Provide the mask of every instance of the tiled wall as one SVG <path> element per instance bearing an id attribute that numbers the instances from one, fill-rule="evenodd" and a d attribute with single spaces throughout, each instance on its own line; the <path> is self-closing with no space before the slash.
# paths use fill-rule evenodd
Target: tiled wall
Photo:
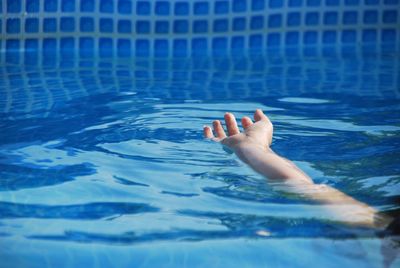
<path id="1" fill-rule="evenodd" d="M 119 56 L 140 55 L 161 57 L 178 56 L 186 56 L 198 53 L 256 48 L 292 46 L 351 44 L 362 43 L 393 43 L 400 42 L 400 0 L 185 0 L 16 0 L 0 0 L 0 10 L 2 14 L 0 22 L 0 48 L 4 51 L 37 50 L 52 51 L 84 51 L 102 56 Z"/>

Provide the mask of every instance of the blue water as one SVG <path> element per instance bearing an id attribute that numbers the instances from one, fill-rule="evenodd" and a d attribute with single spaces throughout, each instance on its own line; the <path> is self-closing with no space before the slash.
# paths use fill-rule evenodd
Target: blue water
<path id="1" fill-rule="evenodd" d="M 275 128 L 273 150 L 292 160 L 319 183 L 326 183 L 382 211 L 399 208 L 400 178 L 400 104 L 399 52 L 395 50 L 378 47 L 367 48 L 353 47 L 342 49 L 332 47 L 323 49 L 272 51 L 245 55 L 175 59 L 113 59 L 70 56 L 15 54 L 3 55 L 0 78 L 0 267 L 329 267 L 380 267 L 387 256 L 381 249 L 383 243 L 374 230 L 352 227 L 336 222 L 323 206 L 281 192 L 218 145 L 202 138 L 202 126 L 230 111 L 239 117 L 252 114 L 256 108 L 262 108 L 271 119 Z M 400 264 L 399 259 L 394 259 L 392 268 Z"/>

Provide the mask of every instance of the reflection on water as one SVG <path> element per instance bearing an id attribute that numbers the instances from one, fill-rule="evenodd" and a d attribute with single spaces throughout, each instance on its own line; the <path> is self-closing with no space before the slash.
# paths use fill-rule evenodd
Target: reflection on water
<path id="1" fill-rule="evenodd" d="M 322 206 L 277 192 L 260 177 L 218 145 L 202 139 L 201 127 L 229 110 L 242 117 L 261 107 L 270 116 L 275 126 L 274 149 L 297 164 L 318 182 L 327 183 L 381 210 L 398 209 L 400 184 L 399 93 L 399 56 L 396 52 L 361 48 L 336 49 L 326 50 L 284 52 L 280 51 L 237 57 L 178 59 L 103 59 L 40 57 L 34 60 L 21 54 L 17 61 L 9 55 L 1 66 L 0 93 L 0 245 L 7 249 L 0 254 L 5 264 L 25 264 L 23 259 L 38 266 L 59 265 L 64 260 L 72 267 L 86 262 L 93 266 L 109 266 L 111 257 L 114 266 L 123 266 L 130 263 L 145 267 L 163 266 L 174 267 L 214 265 L 219 266 L 285 266 L 296 256 L 299 268 L 311 264 L 325 267 L 361 265 L 375 267 L 382 264 L 381 241 L 374 230 L 346 226 L 335 221 Z"/>
<path id="2" fill-rule="evenodd" d="M 120 92 L 137 95 L 137 101 L 146 98 L 159 98 L 171 100 L 217 100 L 251 98 L 271 96 L 291 97 L 306 96 L 312 99 L 318 94 L 326 95 L 367 96 L 383 98 L 399 98 L 399 56 L 393 48 L 379 47 L 330 47 L 326 48 L 308 48 L 285 50 L 270 50 L 238 56 L 231 56 L 168 59 L 162 58 L 120 58 L 116 59 L 79 57 L 75 55 L 29 52 L 22 54 L 9 52 L 3 59 L 0 72 L 4 78 L 0 82 L 0 107 L 2 112 L 34 112 L 31 116 L 62 105 L 74 99 L 100 94 Z"/>

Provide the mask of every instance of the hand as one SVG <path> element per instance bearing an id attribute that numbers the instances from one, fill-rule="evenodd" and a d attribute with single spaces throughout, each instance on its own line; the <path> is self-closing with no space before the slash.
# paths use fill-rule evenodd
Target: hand
<path id="1" fill-rule="evenodd" d="M 243 117 L 241 121 L 244 132 L 240 132 L 234 115 L 230 113 L 226 113 L 224 117 L 226 123 L 228 135 L 228 137 L 219 120 L 213 121 L 214 134 L 210 126 L 205 126 L 203 130 L 205 137 L 221 143 L 227 146 L 231 149 L 234 150 L 243 146 L 255 146 L 263 149 L 264 150 L 268 150 L 272 142 L 273 126 L 271 122 L 265 114 L 259 109 L 257 109 L 254 114 L 255 123 L 247 116 Z"/>

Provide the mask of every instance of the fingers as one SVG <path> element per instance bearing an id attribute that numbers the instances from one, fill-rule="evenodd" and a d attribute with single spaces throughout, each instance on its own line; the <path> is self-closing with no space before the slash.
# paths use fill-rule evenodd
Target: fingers
<path id="1" fill-rule="evenodd" d="M 226 113 L 224 117 L 228 131 L 229 136 L 235 135 L 240 133 L 239 128 L 238 128 L 236 120 L 233 114 L 229 113 Z"/>
<path id="2" fill-rule="evenodd" d="M 212 129 L 208 126 L 204 126 L 203 129 L 203 134 L 205 138 L 207 138 L 212 139 L 216 141 L 224 139 L 226 136 L 225 132 L 219 120 L 215 120 L 213 123 L 214 133 L 213 132 Z M 214 136 L 214 134 L 215 133 L 217 137 Z"/>
<path id="3" fill-rule="evenodd" d="M 205 138 L 213 139 L 214 137 L 214 136 L 210 127 L 208 126 L 204 126 L 203 129 L 203 134 Z"/>
<path id="4" fill-rule="evenodd" d="M 205 138 L 209 138 L 215 140 L 222 140 L 227 137 L 224 128 L 219 120 L 215 120 L 213 123 L 213 130 L 208 126 L 204 126 L 203 133 Z M 224 117 L 228 132 L 229 136 L 235 135 L 240 133 L 235 117 L 232 113 L 226 113 Z M 262 120 L 269 120 L 267 116 L 263 113 L 261 109 L 257 109 L 254 114 L 254 118 L 255 122 Z M 252 125 L 253 121 L 248 117 L 244 116 L 241 121 L 243 128 L 246 129 Z M 213 132 L 214 129 L 214 134 Z M 214 135 L 215 132 L 215 137 Z"/>
<path id="5" fill-rule="evenodd" d="M 265 115 L 261 109 L 257 109 L 254 114 L 254 120 L 257 122 L 261 120 L 269 120 L 267 116 Z"/>
<path id="6" fill-rule="evenodd" d="M 216 136 L 220 139 L 222 139 L 226 137 L 226 134 L 222 126 L 220 121 L 218 120 L 217 120 L 213 121 L 214 134 L 215 132 L 216 134 Z"/>
<path id="7" fill-rule="evenodd" d="M 245 129 L 252 125 L 253 123 L 251 119 L 248 117 L 246 116 L 242 118 L 241 123 L 242 123 L 242 127 Z"/>

